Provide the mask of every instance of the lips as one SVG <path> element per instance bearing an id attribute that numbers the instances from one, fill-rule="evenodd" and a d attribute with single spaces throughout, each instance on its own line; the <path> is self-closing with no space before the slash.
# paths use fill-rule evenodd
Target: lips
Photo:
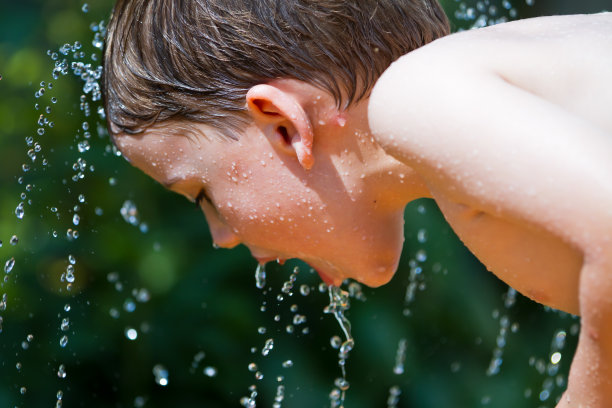
<path id="1" fill-rule="evenodd" d="M 320 269 L 314 268 L 315 270 L 319 275 L 321 279 L 325 284 L 330 285 L 335 285 L 334 280 L 330 277 L 321 271 Z"/>

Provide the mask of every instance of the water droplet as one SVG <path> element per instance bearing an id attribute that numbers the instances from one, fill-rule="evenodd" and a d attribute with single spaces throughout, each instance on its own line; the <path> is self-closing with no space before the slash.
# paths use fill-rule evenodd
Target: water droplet
<path id="1" fill-rule="evenodd" d="M 215 377 L 217 374 L 217 370 L 216 368 L 211 366 L 208 366 L 203 369 L 203 373 L 207 376 L 210 377 Z"/>
<path id="2" fill-rule="evenodd" d="M 74 214 L 72 221 L 75 226 L 79 225 L 80 221 L 80 216 L 78 214 Z"/>
<path id="3" fill-rule="evenodd" d="M 69 283 L 74 283 L 75 279 L 74 273 L 74 269 L 73 265 L 68 265 L 65 276 L 66 281 Z"/>
<path id="4" fill-rule="evenodd" d="M 349 386 L 349 383 L 345 378 L 339 377 L 334 381 L 334 385 L 340 389 L 341 391 L 345 391 L 348 390 Z"/>
<path id="5" fill-rule="evenodd" d="M 20 388 L 20 392 L 22 395 L 26 394 L 27 390 L 27 388 L 26 387 L 22 387 Z"/>
<path id="6" fill-rule="evenodd" d="M 399 375 L 404 374 L 404 365 L 406 357 L 407 341 L 405 338 L 400 339 L 396 353 L 395 362 L 393 369 L 394 374 Z"/>
<path id="7" fill-rule="evenodd" d="M 271 338 L 267 340 L 266 341 L 263 348 L 261 352 L 263 356 L 267 356 L 273 348 L 274 346 L 274 340 Z"/>
<path id="8" fill-rule="evenodd" d="M 164 387 L 168 385 L 169 380 L 169 376 L 168 371 L 163 365 L 159 364 L 158 364 L 153 367 L 153 374 L 155 378 L 155 382 L 159 385 Z"/>
<path id="9" fill-rule="evenodd" d="M 261 263 L 257 266 L 255 273 L 256 288 L 261 289 L 265 288 L 266 282 L 266 273 L 265 264 Z"/>
<path id="10" fill-rule="evenodd" d="M 71 241 L 78 238 L 79 236 L 79 234 L 77 230 L 72 230 L 74 229 L 69 228 L 66 233 L 66 236 L 69 241 Z"/>
<path id="11" fill-rule="evenodd" d="M 65 304 L 64 309 L 65 312 L 69 312 L 71 310 L 71 306 L 69 304 Z"/>
<path id="12" fill-rule="evenodd" d="M 60 346 L 60 347 L 65 348 L 68 343 L 68 338 L 65 334 L 64 336 L 62 336 L 59 342 Z"/>
<path id="13" fill-rule="evenodd" d="M 119 311 L 115 308 L 111 308 L 109 311 L 109 314 L 112 318 L 117 319 L 118 319 L 120 315 Z"/>
<path id="14" fill-rule="evenodd" d="M 415 257 L 415 259 L 419 262 L 425 262 L 427 259 L 427 254 L 425 250 L 424 249 L 420 249 L 416 252 Z"/>
<path id="15" fill-rule="evenodd" d="M 133 341 L 137 339 L 138 335 L 138 333 L 136 329 L 129 327 L 128 326 L 125 330 L 125 335 L 127 339 Z"/>
<path id="16" fill-rule="evenodd" d="M 138 210 L 135 204 L 130 200 L 126 200 L 121 207 L 120 212 L 124 220 L 130 224 L 135 226 L 139 224 L 140 220 L 139 219 L 139 215 Z"/>
<path id="17" fill-rule="evenodd" d="M 66 331 L 69 329 L 70 321 L 69 323 L 69 318 L 63 318 L 61 323 L 60 328 L 62 331 Z"/>
<path id="18" fill-rule="evenodd" d="M 289 368 L 293 366 L 293 361 L 291 360 L 287 360 L 283 362 L 282 363 L 282 367 L 285 368 Z"/>
<path id="19" fill-rule="evenodd" d="M 126 312 L 130 313 L 134 312 L 136 308 L 136 303 L 130 298 L 128 298 L 124 301 L 123 308 Z"/>
<path id="20" fill-rule="evenodd" d="M 256 366 L 258 365 L 252 362 L 248 366 L 248 370 L 252 372 L 253 372 L 257 371 L 258 367 Z"/>
<path id="21" fill-rule="evenodd" d="M 306 316 L 297 314 L 293 316 L 293 324 L 295 325 L 299 325 L 305 323 L 307 319 L 306 320 Z"/>
<path id="22" fill-rule="evenodd" d="M 79 142 L 77 146 L 79 152 L 82 153 L 86 152 L 90 150 L 90 145 L 88 141 L 86 140 Z"/>
<path id="23" fill-rule="evenodd" d="M 135 296 L 137 301 L 141 303 L 145 303 L 149 301 L 150 299 L 150 293 L 147 289 L 143 288 L 142 288 L 138 290 L 137 289 Z"/>
<path id="24" fill-rule="evenodd" d="M 427 240 L 427 230 L 425 229 L 419 229 L 417 233 L 417 239 L 419 243 L 425 243 Z"/>
<path id="25" fill-rule="evenodd" d="M 67 375 L 65 365 L 61 364 L 60 365 L 58 369 L 57 374 L 58 378 L 65 379 Z"/>
<path id="26" fill-rule="evenodd" d="M 12 257 L 10 259 L 6 261 L 4 268 L 5 273 L 7 273 L 7 274 L 11 272 L 15 264 L 15 259 L 16 258 Z"/>
<path id="27" fill-rule="evenodd" d="M 302 296 L 306 296 L 309 295 L 310 291 L 310 287 L 308 285 L 304 284 L 303 283 L 300 287 L 300 292 Z"/>
<path id="28" fill-rule="evenodd" d="M 19 240 L 17 236 L 18 235 L 13 235 L 10 239 L 10 244 L 14 246 L 17 245 L 17 244 Z"/>
<path id="29" fill-rule="evenodd" d="M 25 211 L 24 210 L 24 203 L 22 202 L 20 203 L 19 203 L 15 210 L 15 213 L 18 219 L 23 219 Z"/>

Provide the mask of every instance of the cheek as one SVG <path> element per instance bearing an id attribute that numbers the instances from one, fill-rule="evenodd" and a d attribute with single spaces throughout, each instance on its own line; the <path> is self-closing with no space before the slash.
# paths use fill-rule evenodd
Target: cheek
<path id="1" fill-rule="evenodd" d="M 233 183 L 225 188 L 221 194 L 215 194 L 215 204 L 219 213 L 244 243 L 277 250 L 286 249 L 296 249 L 290 244 L 298 237 L 311 235 L 312 220 L 320 217 L 322 204 L 305 189 L 301 183 L 296 183 L 289 179 L 282 182 L 271 174 L 266 174 L 265 177 L 254 175 L 247 179 Z"/>

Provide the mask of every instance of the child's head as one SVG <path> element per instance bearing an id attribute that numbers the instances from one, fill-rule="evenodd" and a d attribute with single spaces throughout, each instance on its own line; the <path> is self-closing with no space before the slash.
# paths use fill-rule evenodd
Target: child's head
<path id="1" fill-rule="evenodd" d="M 402 199 L 411 192 L 398 192 L 398 184 L 410 185 L 410 169 L 386 156 L 371 138 L 367 124 L 367 97 L 377 79 L 394 59 L 448 33 L 448 22 L 436 0 L 118 0 L 109 24 L 104 60 L 104 86 L 107 115 L 114 140 L 129 160 L 167 187 L 201 203 L 216 243 L 227 248 L 243 241 L 258 259 L 300 257 L 337 283 L 348 276 L 376 285 L 388 280 L 396 268 L 402 242 Z M 392 181 L 383 180 L 383 175 L 395 175 Z"/>
<path id="2" fill-rule="evenodd" d="M 446 34 L 448 30 L 448 23 L 443 11 L 435 0 L 122 0 L 118 0 L 109 24 L 105 56 L 105 74 L 106 104 L 109 121 L 123 131 L 137 132 L 152 124 L 173 118 L 204 123 L 223 131 L 231 132 L 249 121 L 244 96 L 252 86 L 279 78 L 294 78 L 314 85 L 331 93 L 339 105 L 347 105 L 364 97 L 388 65 L 402 55 Z"/>

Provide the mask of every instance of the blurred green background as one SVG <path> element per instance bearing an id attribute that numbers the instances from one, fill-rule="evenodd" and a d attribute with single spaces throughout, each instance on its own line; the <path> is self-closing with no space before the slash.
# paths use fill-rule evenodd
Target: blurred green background
<path id="1" fill-rule="evenodd" d="M 112 0 L 91 1 L 82 12 L 83 2 L 69 0 L 3 1 L 0 16 L 0 365 L 0 407 L 163 407 L 239 407 L 241 397 L 251 395 L 250 386 L 257 386 L 257 406 L 272 406 L 279 385 L 284 385 L 283 407 L 324 407 L 340 371 L 330 337 L 342 334 L 332 316 L 321 313 L 329 297 L 318 290 L 319 278 L 297 261 L 268 266 L 268 292 L 256 290 L 253 277 L 256 264 L 244 247 L 214 251 L 204 218 L 191 203 L 166 191 L 114 154 L 91 93 L 83 95 L 83 82 L 72 74 L 71 62 L 98 65 L 100 52 L 92 43 L 92 24 L 108 17 Z M 480 265 L 458 241 L 430 200 L 411 203 L 406 210 L 406 243 L 401 265 L 392 283 L 378 289 L 362 288 L 367 301 L 353 299 L 348 314 L 357 344 L 346 364 L 349 384 L 345 407 L 552 407 L 563 390 L 580 320 L 542 307 L 512 292 Z M 466 2 L 444 1 L 456 31 L 479 23 L 478 16 L 521 18 L 540 15 L 599 11 L 612 8 L 611 1 L 536 0 L 532 6 L 523 0 Z M 292 295 L 277 299 L 294 266 L 300 266 Z M 66 58 L 68 75 L 53 79 L 54 52 L 59 62 Z M 274 338 L 274 348 L 267 357 L 260 352 L 267 338 Z M 401 392 L 397 403 L 387 401 L 393 385 Z M 248 364 L 255 363 L 264 378 L 256 379 Z M 25 216 L 19 220 L 14 211 L 23 202 Z M 306 323 L 293 324 L 294 315 L 305 315 Z M 557 365 L 550 362 L 557 350 L 563 356 Z M 414 299 L 406 303 L 406 291 L 415 288 Z M 167 385 L 160 384 L 161 369 L 167 371 Z M 499 371 L 491 362 L 500 357 Z M 73 49 L 58 50 L 67 42 Z"/>

